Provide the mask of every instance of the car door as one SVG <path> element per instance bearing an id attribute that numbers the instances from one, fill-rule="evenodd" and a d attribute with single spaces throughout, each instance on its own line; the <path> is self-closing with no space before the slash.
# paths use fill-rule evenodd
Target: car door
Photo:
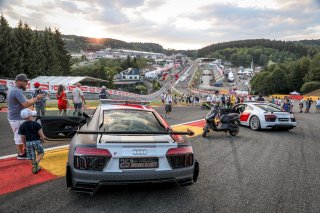
<path id="1" fill-rule="evenodd" d="M 43 132 L 47 141 L 66 141 L 71 140 L 71 139 L 76 132 L 77 129 L 81 126 L 86 123 L 87 119 L 87 118 L 80 116 L 44 116 L 39 119 L 43 128 Z"/>

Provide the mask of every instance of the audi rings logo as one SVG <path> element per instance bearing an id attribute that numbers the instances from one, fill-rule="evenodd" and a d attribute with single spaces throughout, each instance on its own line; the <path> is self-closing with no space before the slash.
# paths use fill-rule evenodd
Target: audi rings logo
<path id="1" fill-rule="evenodd" d="M 133 149 L 132 154 L 135 155 L 147 155 L 148 154 L 148 150 L 146 149 Z"/>

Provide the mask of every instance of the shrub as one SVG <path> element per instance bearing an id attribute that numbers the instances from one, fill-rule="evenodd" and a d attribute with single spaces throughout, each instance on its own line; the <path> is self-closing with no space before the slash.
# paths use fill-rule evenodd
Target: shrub
<path id="1" fill-rule="evenodd" d="M 308 82 L 303 84 L 300 90 L 303 94 L 305 94 L 313 91 L 317 89 L 320 89 L 320 82 L 318 81 L 311 81 L 313 82 Z"/>

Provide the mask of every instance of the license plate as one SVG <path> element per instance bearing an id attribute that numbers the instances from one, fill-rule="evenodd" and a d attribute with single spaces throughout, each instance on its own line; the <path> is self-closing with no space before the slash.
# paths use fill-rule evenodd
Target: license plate
<path id="1" fill-rule="evenodd" d="M 287 118 L 279 118 L 279 121 L 283 121 L 286 122 L 290 120 Z"/>
<path id="2" fill-rule="evenodd" d="M 120 158 L 119 161 L 119 168 L 122 169 L 133 169 L 150 168 L 158 168 L 159 166 L 159 162 L 158 158 Z"/>

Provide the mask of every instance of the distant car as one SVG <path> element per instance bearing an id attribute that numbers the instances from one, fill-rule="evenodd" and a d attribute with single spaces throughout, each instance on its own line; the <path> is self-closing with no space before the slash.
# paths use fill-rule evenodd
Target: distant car
<path id="1" fill-rule="evenodd" d="M 240 124 L 245 126 L 249 126 L 252 130 L 267 129 L 274 129 L 279 128 L 289 130 L 296 127 L 296 120 L 293 114 L 288 113 L 281 110 L 278 106 L 271 103 L 261 102 L 247 102 L 238 104 L 233 107 L 233 112 L 240 113 Z"/>
<path id="2" fill-rule="evenodd" d="M 84 117 L 68 116 L 45 116 L 41 118 L 44 133 L 48 141 L 53 140 L 70 141 L 67 165 L 66 166 L 66 175 L 67 187 L 78 192 L 84 192 L 94 194 L 102 185 L 117 185 L 141 183 L 175 182 L 182 186 L 193 184 L 197 179 L 199 171 L 199 163 L 195 160 L 192 146 L 182 135 L 193 135 L 192 131 L 182 132 L 176 132 L 172 130 L 168 124 L 154 109 L 139 102 L 132 101 L 110 100 L 101 100 L 101 104 L 97 107 L 92 116 L 88 116 L 84 113 Z"/>
<path id="3" fill-rule="evenodd" d="M 7 97 L 7 93 L 8 89 L 5 85 L 1 85 L 0 83 L 0 103 L 6 102 L 5 101 Z"/>
<path id="4" fill-rule="evenodd" d="M 221 82 L 216 82 L 212 85 L 215 87 L 222 87 L 223 85 L 223 83 Z"/>

